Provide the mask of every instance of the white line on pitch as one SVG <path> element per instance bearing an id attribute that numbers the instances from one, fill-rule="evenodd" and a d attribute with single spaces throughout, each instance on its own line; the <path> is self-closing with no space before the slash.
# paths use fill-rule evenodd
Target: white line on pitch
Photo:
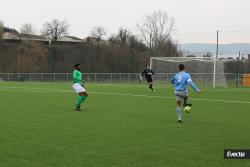
<path id="1" fill-rule="evenodd" d="M 73 92 L 73 90 L 69 90 L 55 89 L 32 89 L 32 88 L 27 90 L 23 89 L 19 90 L 8 89 L 0 88 L 0 90 L 6 91 L 17 92 L 17 91 L 22 92 L 33 92 L 46 93 L 53 92 L 51 93 L 58 92 Z M 88 93 L 96 94 L 113 95 L 120 96 L 124 96 L 141 97 L 152 98 L 169 99 L 175 99 L 175 97 L 159 96 L 137 95 L 139 94 L 123 94 L 119 93 L 101 92 L 90 92 Z M 200 101 L 216 102 L 231 103 L 249 104 L 250 104 L 250 102 L 248 101 L 229 100 L 222 100 L 210 99 L 190 98 L 191 100 Z"/>
<path id="2" fill-rule="evenodd" d="M 249 88 L 230 88 L 218 89 L 214 89 L 204 88 L 206 89 L 201 89 L 205 91 L 218 92 L 249 92 L 250 90 Z M 112 84 L 108 84 L 104 83 L 106 84 L 93 84 L 87 85 L 87 87 L 98 86 L 107 86 L 124 87 L 133 87 L 144 88 L 148 86 L 146 85 L 126 85 Z M 7 86 L 7 87 L 5 86 L 1 87 L 0 85 L 0 88 L 4 88 L 25 89 L 43 90 L 45 89 L 43 88 L 39 88 L 35 87 L 37 88 L 27 87 L 17 87 Z M 157 89 L 161 89 L 165 88 L 169 89 L 169 87 L 165 86 L 158 86 L 160 85 L 154 87 Z M 51 90 L 55 90 L 56 91 L 61 89 L 49 89 Z M 67 85 L 70 87 L 71 87 L 71 85 Z"/>

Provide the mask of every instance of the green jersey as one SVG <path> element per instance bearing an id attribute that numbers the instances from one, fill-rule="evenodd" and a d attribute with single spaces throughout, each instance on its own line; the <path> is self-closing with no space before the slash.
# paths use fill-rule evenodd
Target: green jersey
<path id="1" fill-rule="evenodd" d="M 82 73 L 78 70 L 75 69 L 73 73 L 73 83 L 77 83 L 82 84 Z"/>

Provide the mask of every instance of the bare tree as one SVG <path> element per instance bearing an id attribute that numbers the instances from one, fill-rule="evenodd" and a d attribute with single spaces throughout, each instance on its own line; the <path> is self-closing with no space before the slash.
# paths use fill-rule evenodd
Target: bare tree
<path id="1" fill-rule="evenodd" d="M 118 32 L 117 34 L 112 34 L 110 38 L 109 37 L 109 41 L 113 44 L 126 45 L 128 42 L 129 38 L 132 34 L 130 31 L 125 28 L 123 28 L 121 27 Z"/>
<path id="2" fill-rule="evenodd" d="M 42 35 L 52 40 L 53 41 L 57 41 L 61 36 L 69 34 L 68 33 L 69 29 L 69 25 L 65 20 L 63 21 L 57 20 L 59 19 L 54 19 L 50 22 L 46 22 L 43 26 L 42 33 Z"/>
<path id="3" fill-rule="evenodd" d="M 103 36 L 107 34 L 107 30 L 105 28 L 98 26 L 96 27 L 94 27 L 91 32 L 91 36 L 98 39 L 99 40 L 101 40 Z"/>
<path id="4" fill-rule="evenodd" d="M 98 26 L 99 27 L 94 27 L 91 32 L 91 36 L 97 39 L 98 47 L 98 54 L 100 54 L 100 47 L 101 49 L 100 45 L 100 41 L 101 41 L 103 36 L 107 34 L 107 30 L 105 28 Z"/>
<path id="5" fill-rule="evenodd" d="M 131 34 L 132 33 L 128 32 L 130 31 L 125 28 L 120 28 L 118 34 L 118 38 L 121 44 L 126 44 L 128 40 L 128 39 Z"/>
<path id="6" fill-rule="evenodd" d="M 33 25 L 29 23 L 27 24 L 23 24 L 20 29 L 20 33 L 27 34 L 35 34 L 35 29 Z"/>
<path id="7" fill-rule="evenodd" d="M 168 15 L 165 11 L 159 11 L 156 11 L 151 14 L 147 15 L 146 16 L 142 24 L 138 26 L 139 31 L 142 38 L 144 39 L 148 46 L 155 48 L 159 47 L 160 46 L 169 39 L 170 39 L 172 31 L 174 30 L 174 18 Z"/>
<path id="8" fill-rule="evenodd" d="M 65 21 L 61 21 L 57 19 L 53 19 L 51 22 L 47 22 L 43 25 L 42 34 L 44 37 L 48 38 L 52 41 L 54 42 L 58 40 L 61 36 L 68 34 L 69 24 L 64 20 Z M 54 72 L 55 70 L 55 65 L 56 57 L 57 53 L 55 48 L 54 45 L 51 45 L 50 54 L 51 52 L 51 71 Z"/>

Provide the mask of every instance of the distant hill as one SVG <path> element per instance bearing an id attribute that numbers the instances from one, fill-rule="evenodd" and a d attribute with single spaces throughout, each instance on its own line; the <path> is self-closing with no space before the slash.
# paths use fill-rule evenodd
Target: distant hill
<path id="1" fill-rule="evenodd" d="M 250 43 L 234 43 L 232 44 L 220 44 L 219 47 L 219 54 L 228 55 L 238 55 L 239 51 L 243 54 L 245 55 L 250 54 Z M 205 53 L 209 52 L 213 54 L 217 53 L 216 52 L 216 44 L 211 44 L 193 43 L 189 43 L 185 44 L 180 44 L 179 47 L 181 49 L 185 52 L 197 53 Z"/>

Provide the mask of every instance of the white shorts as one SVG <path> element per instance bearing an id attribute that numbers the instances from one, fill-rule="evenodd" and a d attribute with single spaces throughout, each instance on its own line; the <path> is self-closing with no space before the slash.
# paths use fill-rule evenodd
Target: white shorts
<path id="1" fill-rule="evenodd" d="M 83 88 L 81 84 L 77 83 L 74 83 L 72 86 L 76 93 L 78 94 L 82 92 L 86 92 L 85 88 Z"/>
<path id="2" fill-rule="evenodd" d="M 182 101 L 184 97 L 187 97 L 188 95 L 188 91 L 186 90 L 184 91 L 176 91 L 174 92 L 176 97 L 176 101 Z"/>

